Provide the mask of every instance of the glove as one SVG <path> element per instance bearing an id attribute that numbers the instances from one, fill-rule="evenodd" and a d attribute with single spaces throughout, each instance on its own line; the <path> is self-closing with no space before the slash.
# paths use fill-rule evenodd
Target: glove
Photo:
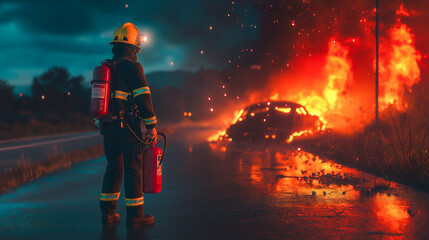
<path id="1" fill-rule="evenodd" d="M 157 141 L 157 132 L 155 128 L 151 128 L 153 129 L 148 129 L 146 132 L 146 137 L 145 142 L 152 142 L 156 143 Z"/>
<path id="2" fill-rule="evenodd" d="M 94 118 L 94 123 L 97 128 L 100 128 L 101 126 L 101 120 L 97 118 Z"/>

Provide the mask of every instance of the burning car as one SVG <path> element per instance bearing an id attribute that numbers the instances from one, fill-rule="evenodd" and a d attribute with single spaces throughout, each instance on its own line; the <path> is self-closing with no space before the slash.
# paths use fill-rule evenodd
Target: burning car
<path id="1" fill-rule="evenodd" d="M 323 124 L 320 120 L 318 116 L 310 115 L 304 106 L 293 102 L 283 101 L 273 101 L 269 102 L 259 103 L 251 105 L 240 111 L 236 118 L 226 131 L 221 140 L 234 141 L 248 141 L 267 140 L 279 142 L 292 141 L 293 137 L 307 133 L 314 132 L 320 130 Z"/>

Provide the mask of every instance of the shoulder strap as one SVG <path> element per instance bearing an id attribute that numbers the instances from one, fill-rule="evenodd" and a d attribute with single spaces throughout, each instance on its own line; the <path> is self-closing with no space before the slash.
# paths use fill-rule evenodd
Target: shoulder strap
<path id="1" fill-rule="evenodd" d="M 122 77 L 119 73 L 118 68 L 119 64 L 125 60 L 122 59 L 118 61 L 110 60 L 111 59 L 107 60 L 112 72 L 112 80 L 114 89 L 120 89 L 127 92 L 130 92 L 129 89 L 124 82 Z"/>

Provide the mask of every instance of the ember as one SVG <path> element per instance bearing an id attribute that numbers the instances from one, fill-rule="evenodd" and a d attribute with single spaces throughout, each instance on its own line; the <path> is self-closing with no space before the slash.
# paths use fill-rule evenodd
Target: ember
<path id="1" fill-rule="evenodd" d="M 302 17 L 307 13 L 299 12 L 297 18 L 290 18 L 285 23 L 274 14 L 272 18 L 273 24 L 280 25 L 296 34 L 290 48 L 286 47 L 282 50 L 265 46 L 266 51 L 258 54 L 267 58 L 267 62 L 273 66 L 282 65 L 278 72 L 275 67 L 268 67 L 263 64 L 250 64 L 250 69 L 254 70 L 256 65 L 261 66 L 260 71 L 269 74 L 269 81 L 265 86 L 244 94 L 240 93 L 240 104 L 233 106 L 235 112 L 233 124 L 241 119 L 237 110 L 256 103 L 274 101 L 293 101 L 305 107 L 310 115 L 318 116 L 323 123 L 317 130 L 322 131 L 330 128 L 342 133 L 353 133 L 361 130 L 370 123 L 374 121 L 375 97 L 374 21 L 375 17 L 375 9 L 373 5 L 361 4 L 353 8 L 357 15 L 349 19 L 342 16 L 344 10 L 340 8 L 326 8 L 327 11 L 317 11 L 311 8 L 315 3 L 306 1 L 308 13 L 318 21 L 323 21 L 327 24 L 326 29 L 315 24 L 312 30 Z M 413 29 L 403 22 L 401 18 L 417 15 L 416 11 L 406 9 L 403 4 L 397 6 L 397 10 L 389 10 L 393 17 L 390 23 L 384 22 L 380 39 L 379 110 L 382 112 L 391 106 L 400 111 L 405 110 L 409 106 L 404 98 L 406 92 L 411 92 L 411 88 L 420 81 L 420 66 L 423 56 L 417 49 L 415 45 Z M 234 61 L 229 56 L 227 62 L 233 63 L 235 72 L 247 71 L 242 67 L 245 59 L 258 52 L 259 47 L 240 48 L 240 53 Z M 300 136 L 314 135 L 314 131 L 310 129 L 291 133 L 285 141 L 290 143 Z M 353 21 L 357 21 L 357 29 L 348 32 L 339 29 L 342 27 L 351 26 Z M 262 3 L 258 3 L 266 13 L 273 12 L 275 7 Z M 311 39 L 315 39 L 314 34 L 325 32 L 324 38 L 317 38 L 318 43 L 313 43 Z M 286 4 L 288 10 L 295 8 L 293 4 Z M 268 131 L 263 136 L 267 135 L 267 139 L 273 139 Z M 288 108 L 277 110 L 288 113 Z M 281 55 L 290 57 L 282 61 Z M 269 122 L 264 117 L 264 124 Z M 228 89 L 235 89 L 228 85 Z M 222 93 L 226 97 L 230 94 Z M 227 80 L 232 80 L 230 75 Z"/>

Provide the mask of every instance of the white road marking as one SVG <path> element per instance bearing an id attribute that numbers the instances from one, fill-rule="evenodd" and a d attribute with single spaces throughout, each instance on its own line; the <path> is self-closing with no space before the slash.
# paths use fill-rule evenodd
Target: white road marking
<path id="1" fill-rule="evenodd" d="M 0 152 L 5 151 L 14 150 L 18 149 L 34 147 L 38 146 L 51 144 L 64 142 L 82 139 L 98 136 L 100 134 L 92 134 L 94 135 L 90 135 L 80 136 L 68 138 L 57 140 L 53 140 L 42 142 L 40 142 L 28 144 L 16 146 L 1 148 L 0 147 Z"/>

